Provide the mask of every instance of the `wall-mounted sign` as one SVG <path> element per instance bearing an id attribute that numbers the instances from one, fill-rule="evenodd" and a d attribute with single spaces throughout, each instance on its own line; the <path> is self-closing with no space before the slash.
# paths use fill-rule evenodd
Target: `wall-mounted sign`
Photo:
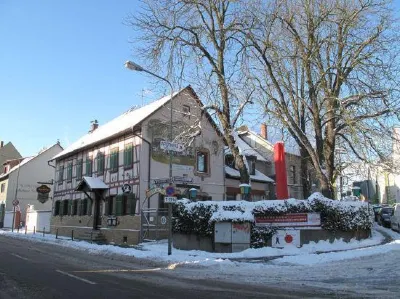
<path id="1" fill-rule="evenodd" d="M 162 140 L 161 142 L 160 140 L 160 148 L 164 150 L 170 151 L 181 152 L 184 150 L 184 146 L 183 145 L 178 143 L 174 143 Z"/>
<path id="2" fill-rule="evenodd" d="M 291 246 L 300 247 L 300 235 L 301 231 L 299 230 L 278 230 L 272 237 L 272 247 L 282 248 Z"/>
<path id="3" fill-rule="evenodd" d="M 126 194 L 131 193 L 132 189 L 131 185 L 127 184 L 124 184 L 122 187 L 123 194 L 124 193 Z"/>
<path id="4" fill-rule="evenodd" d="M 170 179 L 169 178 L 153 179 L 154 185 L 160 185 L 172 183 L 191 183 L 193 182 L 193 178 L 181 176 L 174 176 Z"/>
<path id="5" fill-rule="evenodd" d="M 321 224 L 320 213 L 297 213 L 295 214 L 274 215 L 272 216 L 256 216 L 255 219 L 256 226 L 268 226 L 289 227 L 312 226 L 320 226 Z"/>

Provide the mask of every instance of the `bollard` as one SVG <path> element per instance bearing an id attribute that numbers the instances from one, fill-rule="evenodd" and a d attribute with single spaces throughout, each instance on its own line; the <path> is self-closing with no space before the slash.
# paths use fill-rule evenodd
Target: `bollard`
<path id="1" fill-rule="evenodd" d="M 33 234 L 37 233 L 36 232 L 36 227 L 34 225 Z"/>
<path id="2" fill-rule="evenodd" d="M 58 227 L 56 230 L 56 239 L 58 239 Z"/>
<path id="3" fill-rule="evenodd" d="M 43 237 L 45 237 L 45 226 L 43 229 Z"/>
<path id="4" fill-rule="evenodd" d="M 18 234 L 19 232 L 20 227 L 18 225 L 17 232 Z"/>
<path id="5" fill-rule="evenodd" d="M 72 230 L 71 233 L 71 239 L 73 242 L 74 238 L 74 230 Z"/>
<path id="6" fill-rule="evenodd" d="M 27 234 L 27 226 L 25 226 L 25 234 Z"/>

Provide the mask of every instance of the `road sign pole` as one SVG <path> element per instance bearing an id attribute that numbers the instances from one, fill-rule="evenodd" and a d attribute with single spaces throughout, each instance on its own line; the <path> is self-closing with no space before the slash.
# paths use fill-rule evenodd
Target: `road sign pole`
<path id="1" fill-rule="evenodd" d="M 172 203 L 169 203 L 168 206 L 168 255 L 171 255 L 172 251 Z"/>

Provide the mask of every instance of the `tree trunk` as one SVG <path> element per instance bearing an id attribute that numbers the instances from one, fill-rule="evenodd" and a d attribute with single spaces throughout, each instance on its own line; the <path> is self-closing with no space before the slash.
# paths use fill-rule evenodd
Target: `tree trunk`
<path id="1" fill-rule="evenodd" d="M 301 182 L 303 190 L 303 194 L 304 198 L 308 198 L 311 194 L 311 183 L 309 173 L 309 155 L 307 150 L 303 147 L 300 148 L 301 166 Z"/>
<path id="2" fill-rule="evenodd" d="M 330 199 L 334 198 L 333 197 L 333 190 L 332 186 L 329 181 L 325 176 L 324 178 L 320 179 L 319 179 L 321 187 L 321 191 L 322 195 Z"/>

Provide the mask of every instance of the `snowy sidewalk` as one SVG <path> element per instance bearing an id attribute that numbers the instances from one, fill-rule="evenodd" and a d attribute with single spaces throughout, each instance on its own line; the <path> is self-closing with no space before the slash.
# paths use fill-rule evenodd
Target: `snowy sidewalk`
<path id="1" fill-rule="evenodd" d="M 104 245 L 92 244 L 84 241 L 80 241 L 63 238 L 55 239 L 55 235 L 29 234 L 21 233 L 0 230 L 0 234 L 15 238 L 25 238 L 37 242 L 42 242 L 51 243 L 56 245 L 88 251 L 95 254 L 112 255 L 112 254 L 128 256 L 145 259 L 155 260 L 161 262 L 184 264 L 209 265 L 225 261 L 238 262 L 259 262 L 264 263 L 270 260 L 274 260 L 274 262 L 288 262 L 303 263 L 300 261 L 309 256 L 315 261 L 321 261 L 325 260 L 324 255 L 336 256 L 352 258 L 361 253 L 354 250 L 364 248 L 363 253 L 381 252 L 386 247 L 389 251 L 392 246 L 379 245 L 384 242 L 385 237 L 381 232 L 392 237 L 394 241 L 388 244 L 393 244 L 397 246 L 396 240 L 400 239 L 400 234 L 380 227 L 375 227 L 373 231 L 372 238 L 364 240 L 358 241 L 354 239 L 348 243 L 341 240 L 330 243 L 328 241 L 312 242 L 300 248 L 293 247 L 280 249 L 269 247 L 255 249 L 251 248 L 241 252 L 233 253 L 213 253 L 193 250 L 189 251 L 173 249 L 172 255 L 167 256 L 167 245 L 166 241 L 143 243 L 137 246 L 125 248 L 112 245 Z"/>

